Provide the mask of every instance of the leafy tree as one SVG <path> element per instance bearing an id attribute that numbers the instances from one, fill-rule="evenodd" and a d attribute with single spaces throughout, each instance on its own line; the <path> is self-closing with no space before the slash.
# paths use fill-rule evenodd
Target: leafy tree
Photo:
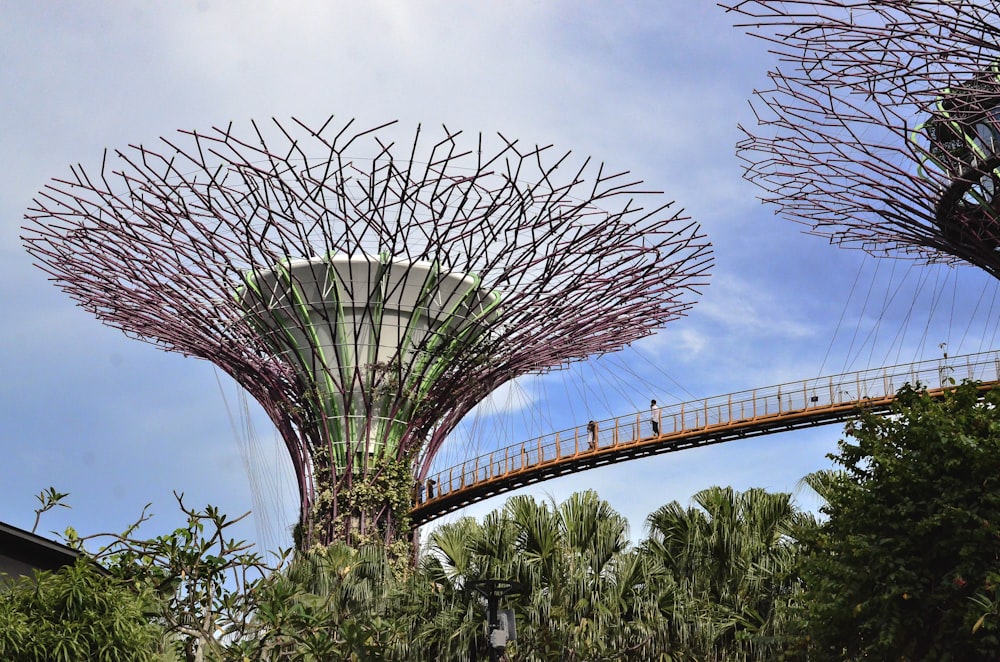
<path id="1" fill-rule="evenodd" d="M 994 622 L 984 627 L 1000 559 L 1000 390 L 982 394 L 975 383 L 963 383 L 936 400 L 907 384 L 899 392 L 891 415 L 865 414 L 847 428 L 848 438 L 831 457 L 842 472 L 825 476 L 822 494 L 828 502 L 821 510 L 829 517 L 814 535 L 804 541 L 808 551 L 801 568 L 806 586 L 803 614 L 810 659 L 951 660 L 1000 660 L 1000 642 Z"/>
<path id="2" fill-rule="evenodd" d="M 82 556 L 76 563 L 56 571 L 37 572 L 33 578 L 23 577 L 0 590 L 0 659 L 9 662 L 149 662 L 160 659 L 157 654 L 162 635 L 160 628 L 150 622 L 150 615 L 156 613 L 155 600 L 146 592 L 136 593 L 120 579 L 103 574 Z"/>
<path id="3" fill-rule="evenodd" d="M 185 662 L 225 659 L 227 645 L 245 639 L 255 616 L 260 587 L 264 579 L 274 570 L 244 541 L 227 537 L 228 529 L 248 515 L 231 519 L 211 505 L 200 511 L 184 505 L 183 495 L 176 495 L 179 507 L 187 518 L 186 524 L 170 533 L 148 539 L 136 537 L 136 529 L 149 518 L 147 507 L 137 521 L 120 534 L 103 533 L 82 537 L 72 536 L 70 542 L 81 548 L 86 541 L 97 540 L 108 541 L 94 557 L 137 594 L 151 594 L 157 596 L 160 607 L 153 617 L 163 628 L 170 647 Z"/>
<path id="4" fill-rule="evenodd" d="M 66 540 L 85 554 L 78 570 L 67 578 L 51 573 L 38 574 L 38 587 L 25 579 L 0 601 L 0 660 L 156 660 L 166 662 L 251 662 L 403 659 L 399 638 L 384 616 L 401 589 L 396 551 L 377 544 L 354 549 L 343 545 L 316 548 L 290 559 L 282 554 L 277 568 L 268 567 L 246 542 L 229 537 L 228 530 L 243 518 L 230 519 L 211 505 L 202 510 L 188 508 L 177 494 L 178 505 L 188 521 L 172 532 L 149 539 L 138 536 L 136 531 L 149 519 L 148 508 L 123 533 L 103 533 L 81 537 L 67 528 Z M 51 489 L 39 497 L 45 512 L 65 496 Z M 106 543 L 92 556 L 83 545 L 91 540 Z M 122 648 L 110 635 L 127 636 L 133 647 Z M 95 560 L 103 564 L 111 576 L 98 572 Z M 136 635 L 128 626 L 147 628 Z M 78 610 L 57 605 L 59 599 Z M 54 605 L 48 612 L 40 611 L 44 605 Z M 134 618 L 132 624 L 121 620 L 126 616 Z"/>

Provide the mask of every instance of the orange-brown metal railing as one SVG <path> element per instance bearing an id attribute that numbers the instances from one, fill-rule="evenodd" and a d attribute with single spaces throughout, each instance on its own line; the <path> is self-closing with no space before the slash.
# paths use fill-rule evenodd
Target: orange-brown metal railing
<path id="1" fill-rule="evenodd" d="M 413 510 L 417 524 L 473 501 L 547 477 L 668 450 L 666 446 L 697 433 L 701 441 L 683 447 L 744 436 L 739 431 L 757 429 L 758 434 L 809 424 L 827 423 L 842 420 L 863 406 L 887 406 L 903 383 L 920 384 L 932 390 L 967 379 L 991 384 L 1000 378 L 1000 351 L 993 351 L 816 378 L 663 406 L 658 413 L 659 435 L 653 435 L 650 411 L 641 411 L 597 422 L 592 432 L 586 424 L 507 446 L 436 472 L 420 485 Z M 567 470 L 558 469 L 556 465 L 575 465 Z M 491 489 L 481 489 L 495 483 Z"/>

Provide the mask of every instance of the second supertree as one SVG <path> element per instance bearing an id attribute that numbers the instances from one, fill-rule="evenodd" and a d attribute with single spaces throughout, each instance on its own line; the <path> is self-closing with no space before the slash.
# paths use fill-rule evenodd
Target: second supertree
<path id="1" fill-rule="evenodd" d="M 875 253 L 907 254 L 930 261 L 965 260 L 1000 278 L 1000 44 L 1000 10 L 995 3 L 954 0 L 945 2 L 748 0 L 727 7 L 741 15 L 740 23 L 768 42 L 781 63 L 770 74 L 771 88 L 755 93 L 758 124 L 738 148 L 747 165 L 747 177 L 765 189 L 765 201 L 776 204 L 782 214 L 843 245 L 858 246 Z"/>

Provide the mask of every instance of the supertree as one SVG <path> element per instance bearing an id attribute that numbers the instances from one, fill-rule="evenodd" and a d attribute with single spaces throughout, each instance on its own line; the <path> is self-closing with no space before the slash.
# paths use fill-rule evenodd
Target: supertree
<path id="1" fill-rule="evenodd" d="M 764 201 L 776 204 L 780 213 L 838 244 L 863 248 L 877 254 L 907 255 L 930 261 L 967 261 L 1000 278 L 1000 128 L 1000 9 L 996 3 L 965 0 L 931 2 L 924 0 L 746 0 L 725 7 L 741 14 L 740 25 L 768 42 L 781 64 L 770 72 L 771 87 L 754 93 L 758 125 L 737 148 L 746 165 L 746 177 L 765 189 Z"/>
<path id="2" fill-rule="evenodd" d="M 463 145 L 459 133 L 444 128 L 437 140 L 422 140 L 420 129 L 401 140 L 394 122 L 361 131 L 331 118 L 315 129 L 299 121 L 254 123 L 244 140 L 229 126 L 161 139 L 156 149 L 140 145 L 106 154 L 95 176 L 78 165 L 42 189 L 26 216 L 23 240 L 28 251 L 64 291 L 103 322 L 164 349 L 209 360 L 227 373 L 261 404 L 280 433 L 291 456 L 301 499 L 298 546 L 370 539 L 403 540 L 414 487 L 425 475 L 435 454 L 460 419 L 496 387 L 523 374 L 554 369 L 593 355 L 617 350 L 685 313 L 703 283 L 712 259 L 697 225 L 624 173 L 610 173 L 587 159 L 573 165 L 569 154 L 498 137 L 491 147 L 481 134 Z"/>

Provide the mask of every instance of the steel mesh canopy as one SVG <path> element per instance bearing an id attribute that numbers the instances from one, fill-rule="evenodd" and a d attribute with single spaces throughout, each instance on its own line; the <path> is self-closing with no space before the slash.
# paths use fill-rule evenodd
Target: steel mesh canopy
<path id="1" fill-rule="evenodd" d="M 1000 157 L 1000 126 L 996 110 L 1000 97 L 997 63 L 1000 59 L 1000 11 L 996 3 L 965 0 L 932 1 L 748 0 L 726 6 L 740 15 L 739 24 L 767 42 L 781 63 L 769 74 L 771 85 L 753 96 L 758 125 L 737 148 L 746 165 L 746 177 L 764 189 L 764 201 L 775 204 L 781 214 L 842 245 L 859 247 L 877 254 L 893 254 L 940 262 L 966 261 L 1000 277 Z"/>
<path id="2" fill-rule="evenodd" d="M 140 145 L 108 153 L 96 171 L 73 166 L 68 177 L 51 180 L 26 214 L 23 240 L 28 251 L 63 291 L 107 324 L 164 349 L 210 360 L 229 374 L 262 404 L 288 446 L 300 489 L 304 545 L 375 532 L 392 539 L 400 516 L 398 499 L 364 503 L 355 498 L 358 485 L 374 485 L 403 465 L 409 484 L 422 477 L 445 438 L 463 416 L 496 387 L 520 375 L 552 369 L 594 354 L 615 351 L 677 318 L 689 308 L 710 267 L 710 249 L 696 225 L 624 173 L 607 173 L 603 166 L 504 138 L 468 140 L 445 128 L 435 140 L 401 133 L 393 123 L 361 131 L 331 119 L 314 129 L 297 120 L 252 125 L 241 139 L 231 126 L 205 132 L 182 131 L 152 147 Z"/>

